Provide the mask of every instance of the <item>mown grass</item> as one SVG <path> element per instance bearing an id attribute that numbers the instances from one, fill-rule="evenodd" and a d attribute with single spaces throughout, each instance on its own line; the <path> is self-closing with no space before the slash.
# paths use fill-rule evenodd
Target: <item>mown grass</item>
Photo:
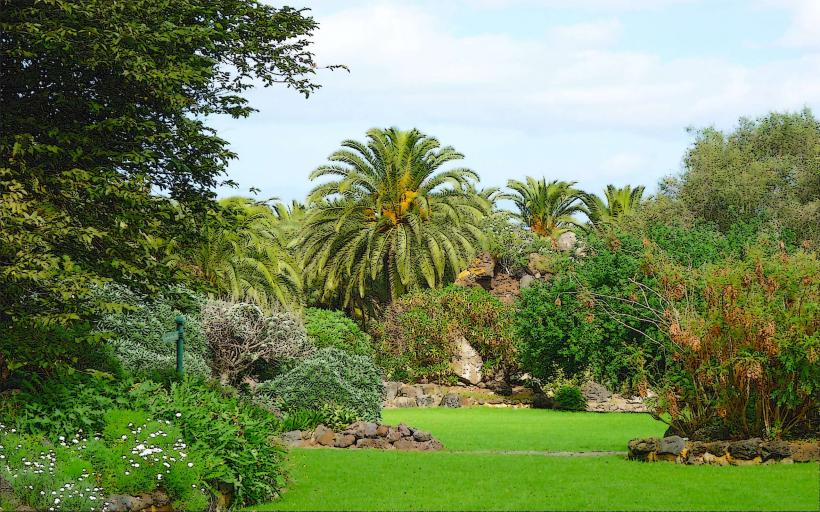
<path id="1" fill-rule="evenodd" d="M 385 423 L 404 423 L 430 430 L 446 444 L 447 450 L 440 452 L 406 452 L 367 450 L 298 449 L 289 454 L 292 479 L 281 499 L 257 509 L 273 510 L 817 510 L 820 491 L 818 464 L 805 464 L 737 467 L 683 466 L 661 463 L 650 464 L 628 461 L 620 456 L 592 457 L 560 457 L 495 453 L 486 451 L 521 450 L 571 451 L 624 450 L 628 438 L 662 434 L 664 426 L 643 415 L 570 413 L 519 409 L 468 408 L 455 410 L 433 409 L 405 409 L 384 411 Z"/>
<path id="2" fill-rule="evenodd" d="M 443 443 L 448 450 L 522 450 L 567 451 L 625 451 L 629 440 L 636 437 L 662 436 L 667 426 L 644 414 L 608 414 L 529 409 L 472 407 L 459 409 L 429 408 L 384 409 L 383 422 L 389 424 L 404 422 L 411 426 L 428 430 Z"/>

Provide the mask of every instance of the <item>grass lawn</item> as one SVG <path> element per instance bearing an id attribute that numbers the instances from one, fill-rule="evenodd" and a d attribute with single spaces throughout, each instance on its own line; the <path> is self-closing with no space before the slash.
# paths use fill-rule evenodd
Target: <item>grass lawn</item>
<path id="1" fill-rule="evenodd" d="M 520 409 L 467 408 L 454 410 L 430 409 L 387 410 L 383 421 L 392 424 L 402 422 L 432 431 L 448 448 L 441 452 L 406 452 L 365 450 L 299 449 L 291 451 L 292 483 L 280 500 L 258 508 L 262 510 L 363 510 L 386 509 L 446 510 L 659 510 L 818 510 L 818 464 L 735 467 L 685 466 L 631 462 L 619 456 L 593 457 L 563 457 L 485 453 L 492 450 L 624 450 L 628 438 L 663 433 L 663 426 L 642 415 L 575 413 Z"/>

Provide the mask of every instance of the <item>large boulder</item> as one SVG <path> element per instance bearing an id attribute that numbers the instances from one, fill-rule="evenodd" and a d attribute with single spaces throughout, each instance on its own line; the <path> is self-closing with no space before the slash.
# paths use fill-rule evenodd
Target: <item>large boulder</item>
<path id="1" fill-rule="evenodd" d="M 455 354 L 451 363 L 452 370 L 458 377 L 471 384 L 475 385 L 482 381 L 482 372 L 483 360 L 476 350 L 472 347 L 466 339 L 462 336 L 457 339 L 455 345 Z"/>
<path id="2" fill-rule="evenodd" d="M 685 446 L 685 440 L 678 436 L 669 436 L 661 439 L 659 445 L 658 454 L 663 455 L 672 455 L 676 456 L 681 454 Z"/>
<path id="3" fill-rule="evenodd" d="M 401 383 L 397 382 L 384 382 L 383 386 L 384 388 L 384 395 L 383 400 L 393 400 L 398 396 L 398 392 L 401 385 Z"/>
<path id="4" fill-rule="evenodd" d="M 604 402 L 610 399 L 613 394 L 604 386 L 593 381 L 586 382 L 581 389 L 583 395 L 587 401 Z"/>
<path id="5" fill-rule="evenodd" d="M 498 273 L 491 279 L 489 293 L 503 302 L 510 305 L 514 303 L 516 299 L 520 294 L 520 288 L 521 288 L 519 279 L 507 273 Z"/>
<path id="6" fill-rule="evenodd" d="M 753 438 L 729 443 L 728 450 L 732 458 L 743 460 L 751 460 L 761 455 L 761 448 L 762 440 L 759 438 Z"/>
<path id="7" fill-rule="evenodd" d="M 561 234 L 558 238 L 556 242 L 556 248 L 561 251 L 566 252 L 574 251 L 578 243 L 577 235 L 574 232 L 568 231 Z"/>
<path id="8" fill-rule="evenodd" d="M 447 393 L 443 398 L 440 405 L 444 407 L 455 408 L 461 407 L 460 398 L 457 393 Z"/>

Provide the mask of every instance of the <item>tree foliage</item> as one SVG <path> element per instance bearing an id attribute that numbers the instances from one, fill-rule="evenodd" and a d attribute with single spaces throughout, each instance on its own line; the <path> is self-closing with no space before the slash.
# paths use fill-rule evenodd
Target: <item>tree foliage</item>
<path id="1" fill-rule="evenodd" d="M 575 182 L 570 182 L 555 180 L 547 183 L 544 177 L 539 180 L 528 176 L 525 182 L 510 179 L 507 186 L 515 193 L 511 196 L 518 210 L 518 218 L 535 233 L 549 238 L 555 243 L 560 235 L 574 226 L 580 226 L 579 221 L 573 216 L 584 211 L 583 206 L 580 201 L 582 192 L 574 188 Z"/>
<path id="2" fill-rule="evenodd" d="M 85 339 L 78 324 L 102 309 L 112 310 L 117 305 L 96 303 L 88 297 L 92 285 L 112 280 L 148 292 L 179 278 L 178 269 L 163 258 L 170 240 L 192 237 L 192 227 L 185 217 L 186 210 L 206 207 L 227 161 L 235 156 L 202 118 L 208 115 L 246 116 L 253 111 L 243 94 L 254 82 L 266 85 L 281 84 L 307 95 L 319 86 L 311 80 L 316 68 L 308 44 L 317 24 L 301 10 L 273 7 L 250 0 L 229 0 L 222 2 L 137 0 L 125 2 L 86 0 L 4 1 L 0 7 L 0 105 L 0 284 L 0 322 L 4 327 L 3 343 L 14 344 L 34 331 L 71 330 L 70 343 L 55 342 L 52 349 L 12 354 L 5 345 L 0 353 L 1 372 L 30 363 L 42 368 L 73 361 L 69 345 Z M 151 195 L 158 190 L 169 197 Z"/>
<path id="3" fill-rule="evenodd" d="M 366 143 L 350 140 L 342 142 L 343 148 L 329 156 L 331 163 L 317 168 L 310 177 L 336 176 L 340 178 L 317 185 L 309 196 L 314 204 L 304 228 L 304 235 L 295 243 L 303 247 L 305 268 L 318 280 L 324 296 L 339 296 L 342 305 L 348 306 L 352 299 L 377 298 L 384 300 L 400 296 L 405 290 L 421 287 L 437 287 L 451 279 L 475 256 L 484 239 L 478 223 L 489 210 L 489 202 L 475 193 L 471 186 L 479 177 L 473 172 L 464 168 L 441 170 L 441 166 L 464 157 L 450 146 L 441 147 L 439 141 L 416 130 L 389 129 L 369 129 Z"/>
<path id="4" fill-rule="evenodd" d="M 591 224 L 597 226 L 611 224 L 623 217 L 634 213 L 641 205 L 645 188 L 644 186 L 633 187 L 629 185 L 619 188 L 610 184 L 605 188 L 603 197 L 589 193 L 582 194 L 581 199 L 584 205 L 586 214 Z"/>

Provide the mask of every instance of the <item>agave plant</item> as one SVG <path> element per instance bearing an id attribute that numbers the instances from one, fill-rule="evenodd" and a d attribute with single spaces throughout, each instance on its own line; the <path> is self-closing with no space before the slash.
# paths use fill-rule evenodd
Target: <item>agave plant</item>
<path id="1" fill-rule="evenodd" d="M 560 235 L 575 226 L 580 226 L 580 222 L 573 216 L 577 213 L 584 212 L 583 206 L 580 201 L 582 192 L 574 188 L 575 182 L 570 182 L 554 180 L 548 183 L 544 178 L 538 180 L 528 176 L 525 182 L 510 179 L 507 186 L 514 191 L 511 197 L 518 210 L 518 218 L 535 233 L 550 238 L 555 244 Z"/>
<path id="2" fill-rule="evenodd" d="M 366 143 L 347 139 L 329 158 L 330 163 L 319 167 L 311 175 L 311 180 L 331 175 L 338 178 L 319 185 L 309 194 L 311 206 L 302 237 L 294 243 L 302 247 L 304 264 L 309 274 L 322 280 L 324 296 L 336 296 L 346 308 L 354 298 L 391 299 L 414 287 L 436 287 L 453 278 L 478 253 L 484 239 L 478 224 L 491 208 L 490 201 L 475 192 L 476 173 L 466 168 L 441 169 L 446 163 L 462 159 L 464 155 L 415 129 L 407 131 L 391 128 L 368 130 Z"/>
<path id="3" fill-rule="evenodd" d="M 583 194 L 581 198 L 585 207 L 585 212 L 593 226 L 600 226 L 612 223 L 622 216 L 630 214 L 640 208 L 645 189 L 644 185 L 633 188 L 629 185 L 619 188 L 611 184 L 606 187 L 603 198 L 593 194 Z"/>

